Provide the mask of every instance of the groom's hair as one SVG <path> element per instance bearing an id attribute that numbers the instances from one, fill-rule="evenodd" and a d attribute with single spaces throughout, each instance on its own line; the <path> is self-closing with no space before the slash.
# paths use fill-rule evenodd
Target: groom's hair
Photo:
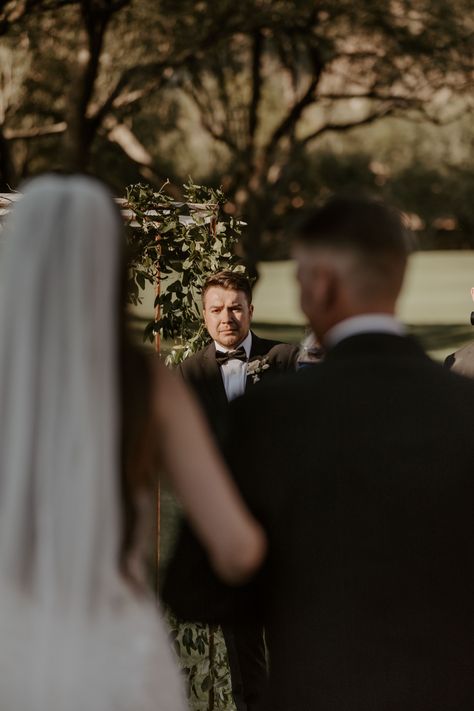
<path id="1" fill-rule="evenodd" d="M 248 277 L 244 273 L 227 270 L 222 270 L 209 276 L 204 283 L 202 290 L 202 300 L 204 306 L 205 295 L 209 288 L 214 287 L 220 287 L 226 289 L 231 289 L 244 292 L 246 296 L 249 306 L 252 302 L 252 291 L 251 284 Z"/>

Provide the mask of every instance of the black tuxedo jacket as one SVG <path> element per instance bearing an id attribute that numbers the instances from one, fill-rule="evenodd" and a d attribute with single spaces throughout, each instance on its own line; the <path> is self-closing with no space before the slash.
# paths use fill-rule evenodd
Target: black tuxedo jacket
<path id="1" fill-rule="evenodd" d="M 253 582 L 238 591 L 224 587 L 203 564 L 204 555 L 194 539 L 182 537 L 165 586 L 165 597 L 181 616 L 212 621 L 234 616 L 255 617 L 265 623 L 270 659 L 269 711 L 471 711 L 474 705 L 474 437 L 473 427 L 474 383 L 430 361 L 412 339 L 385 334 L 364 334 L 346 339 L 327 354 L 325 362 L 282 379 L 271 388 L 257 388 L 231 404 L 232 423 L 229 459 L 247 502 L 268 531 L 269 553 L 265 567 Z"/>
<path id="2" fill-rule="evenodd" d="M 206 347 L 184 361 L 179 367 L 182 376 L 193 388 L 212 428 L 220 443 L 226 438 L 226 427 L 228 408 L 228 403 L 220 368 L 216 361 L 216 351 L 214 341 Z M 258 337 L 252 331 L 252 341 L 249 362 L 260 358 L 265 357 L 270 367 L 261 374 L 261 382 L 269 382 L 276 375 L 280 375 L 289 370 L 294 370 L 298 351 L 296 346 Z M 247 379 L 247 390 L 253 386 L 253 379 L 250 375 Z"/>

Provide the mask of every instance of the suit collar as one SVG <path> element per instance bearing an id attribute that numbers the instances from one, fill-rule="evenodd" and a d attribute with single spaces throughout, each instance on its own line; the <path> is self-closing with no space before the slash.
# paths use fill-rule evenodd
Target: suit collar
<path id="1" fill-rule="evenodd" d="M 216 350 L 215 345 L 213 341 L 212 341 L 203 349 L 202 354 L 203 358 L 213 360 L 215 363 L 215 354 Z"/>
<path id="2" fill-rule="evenodd" d="M 216 348 L 214 342 L 209 343 L 202 352 L 202 356 L 203 360 L 201 361 L 203 370 L 206 375 L 206 381 L 207 395 L 215 402 L 221 406 L 227 406 L 227 398 L 221 371 L 216 360 Z"/>
<path id="3" fill-rule="evenodd" d="M 370 332 L 355 334 L 344 339 L 328 350 L 326 354 L 326 359 L 329 360 L 350 357 L 398 357 L 402 356 L 428 359 L 428 357 L 418 342 L 412 336 L 402 336 L 389 333 L 383 333 Z"/>
<path id="4" fill-rule="evenodd" d="M 251 331 L 252 337 L 252 345 L 249 358 L 251 360 L 259 356 L 265 356 L 268 352 L 268 342 L 263 339 L 259 338 L 253 331 Z"/>
<path id="5" fill-rule="evenodd" d="M 328 331 L 324 337 L 324 344 L 326 348 L 330 348 L 334 347 L 341 341 L 348 337 L 364 333 L 389 333 L 395 335 L 402 336 L 406 335 L 406 327 L 392 315 L 387 313 L 367 313 L 352 317 L 339 322 Z"/>

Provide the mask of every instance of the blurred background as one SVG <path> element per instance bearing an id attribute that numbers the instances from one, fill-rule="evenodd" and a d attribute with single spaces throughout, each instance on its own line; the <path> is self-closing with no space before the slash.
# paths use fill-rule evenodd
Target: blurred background
<path id="1" fill-rule="evenodd" d="M 296 210 L 323 201 L 334 191 L 370 191 L 401 207 L 417 236 L 420 251 L 412 261 L 401 306 L 401 317 L 422 335 L 431 351 L 439 356 L 469 337 L 470 286 L 474 285 L 474 207 L 473 50 L 474 13 L 472 0 L 238 0 L 9 0 L 0 4 L 0 192 L 15 190 L 24 178 L 49 169 L 91 171 L 107 182 L 120 197 L 130 183 L 143 182 L 158 188 L 168 179 L 167 192 L 179 200 L 187 176 L 204 185 L 222 187 L 228 198 L 225 210 L 247 222 L 239 249 L 251 272 L 261 274 L 256 293 L 256 320 L 271 331 L 283 327 L 289 338 L 298 339 L 302 326 L 295 299 L 286 227 Z"/>

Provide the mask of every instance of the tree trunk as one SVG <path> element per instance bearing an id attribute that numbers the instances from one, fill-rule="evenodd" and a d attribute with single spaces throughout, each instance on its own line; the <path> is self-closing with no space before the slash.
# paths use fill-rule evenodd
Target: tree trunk
<path id="1" fill-rule="evenodd" d="M 253 279 L 258 280 L 259 276 L 258 265 L 263 256 L 263 237 L 270 222 L 274 205 L 270 195 L 258 193 L 249 193 L 246 206 L 243 207 L 244 220 L 247 224 L 243 231 L 241 243 L 243 252 L 243 261 L 249 275 Z"/>
<path id="2" fill-rule="evenodd" d="M 16 185 L 15 174 L 11 153 L 11 143 L 5 138 L 2 127 L 0 127 L 0 192 L 8 192 L 15 188 Z"/>
<path id="3" fill-rule="evenodd" d="M 85 171 L 89 163 L 92 144 L 99 126 L 88 117 L 87 112 L 95 88 L 106 30 L 110 19 L 110 14 L 102 13 L 93 14 L 89 9 L 83 11 L 83 18 L 87 34 L 87 42 L 88 56 L 85 65 L 77 68 L 76 76 L 71 77 L 71 88 L 67 121 L 68 125 L 65 138 L 66 169 L 73 171 Z"/>

